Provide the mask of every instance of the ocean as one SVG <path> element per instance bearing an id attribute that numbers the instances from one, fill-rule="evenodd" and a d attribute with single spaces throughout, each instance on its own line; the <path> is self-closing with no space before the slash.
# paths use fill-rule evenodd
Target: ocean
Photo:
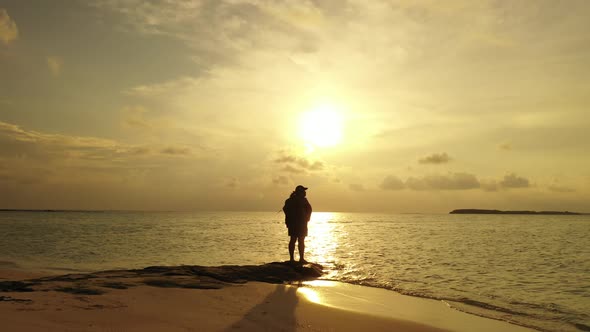
<path id="1" fill-rule="evenodd" d="M 590 331 L 590 215 L 461 215 L 439 214 L 375 214 L 314 212 L 309 225 L 309 235 L 306 240 L 306 259 L 324 265 L 326 272 L 325 279 L 382 288 L 404 294 L 444 301 L 455 309 L 534 328 L 543 331 Z M 141 268 L 156 265 L 249 265 L 288 260 L 287 235 L 282 212 L 204 212 L 192 213 L 170 212 L 0 212 L 0 265 L 36 270 L 51 270 L 63 273 L 112 269 Z"/>

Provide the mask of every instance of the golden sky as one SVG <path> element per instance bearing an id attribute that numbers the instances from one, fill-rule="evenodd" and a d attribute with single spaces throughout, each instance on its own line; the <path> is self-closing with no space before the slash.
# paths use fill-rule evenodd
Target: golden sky
<path id="1" fill-rule="evenodd" d="M 279 210 L 284 200 L 298 183 L 309 187 L 308 196 L 316 211 L 419 212 L 445 212 L 457 208 L 479 208 L 590 211 L 590 1 L 525 0 L 521 1 L 352 0 L 342 1 L 187 0 L 183 1 L 101 0 L 62 1 L 4 0 L 0 4 L 0 208 L 174 210 Z"/>

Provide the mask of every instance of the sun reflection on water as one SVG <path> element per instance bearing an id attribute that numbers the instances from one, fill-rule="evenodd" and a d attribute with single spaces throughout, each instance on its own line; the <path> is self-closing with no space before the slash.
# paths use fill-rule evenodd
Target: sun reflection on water
<path id="1" fill-rule="evenodd" d="M 320 264 L 324 264 L 333 265 L 335 261 L 335 253 L 339 245 L 340 235 L 336 228 L 336 224 L 331 222 L 339 218 L 339 214 L 332 212 L 314 212 L 309 223 L 309 234 L 306 243 L 306 249 L 307 255 L 311 260 Z"/>
<path id="2" fill-rule="evenodd" d="M 306 256 L 312 261 L 324 265 L 324 271 L 330 271 L 335 264 L 336 254 L 342 234 L 337 228 L 337 223 L 332 222 L 340 218 L 339 213 L 327 212 L 313 212 L 311 219 L 308 225 L 309 229 L 309 234 L 306 240 Z M 310 281 L 305 282 L 304 286 L 298 287 L 297 292 L 305 297 L 309 301 L 320 304 L 323 302 L 319 291 L 313 288 L 324 286 L 321 280 Z M 329 277 L 329 275 L 324 275 L 324 277 Z"/>

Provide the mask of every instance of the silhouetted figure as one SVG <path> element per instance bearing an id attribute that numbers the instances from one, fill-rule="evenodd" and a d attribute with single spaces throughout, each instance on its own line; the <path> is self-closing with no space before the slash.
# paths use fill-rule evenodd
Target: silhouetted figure
<path id="1" fill-rule="evenodd" d="M 307 236 L 308 232 L 307 224 L 310 219 L 312 211 L 312 208 L 306 197 L 306 192 L 307 188 L 301 185 L 298 185 L 295 190 L 285 202 L 283 209 L 285 216 L 285 222 L 288 229 L 288 234 L 290 237 L 289 247 L 290 261 L 294 263 L 294 257 L 295 243 L 298 242 L 298 247 L 300 259 L 300 262 L 305 263 L 304 255 L 305 247 L 305 237 Z"/>

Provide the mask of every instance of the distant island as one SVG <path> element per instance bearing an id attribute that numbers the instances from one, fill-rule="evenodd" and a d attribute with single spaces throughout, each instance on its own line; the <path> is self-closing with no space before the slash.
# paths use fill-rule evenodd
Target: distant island
<path id="1" fill-rule="evenodd" d="M 583 213 L 564 211 L 529 211 L 525 210 L 509 211 L 494 210 L 480 209 L 457 209 L 450 212 L 450 214 L 510 214 L 533 215 L 582 215 Z"/>

